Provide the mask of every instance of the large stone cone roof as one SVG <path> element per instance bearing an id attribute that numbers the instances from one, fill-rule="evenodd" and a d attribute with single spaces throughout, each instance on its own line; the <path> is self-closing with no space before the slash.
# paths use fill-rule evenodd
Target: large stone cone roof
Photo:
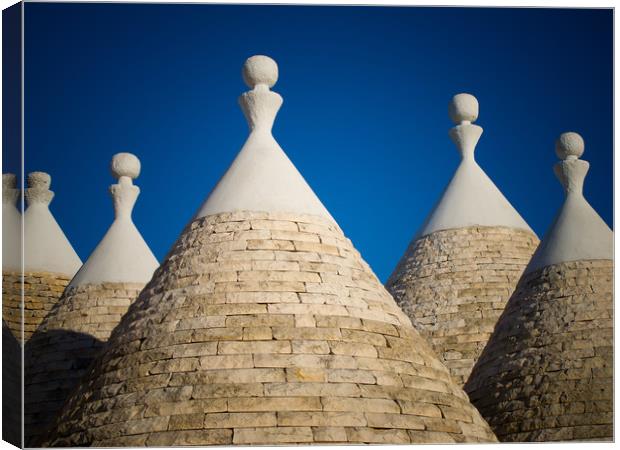
<path id="1" fill-rule="evenodd" d="M 559 215 L 565 214 L 565 221 L 556 220 L 540 246 L 544 251 L 536 255 L 520 281 L 465 387 L 474 403 L 488 420 L 502 441 L 613 440 L 613 260 L 604 254 L 611 254 L 611 247 L 599 253 L 597 258 L 583 257 L 574 261 L 575 254 L 563 253 L 566 260 L 561 259 L 562 252 L 548 252 L 554 247 L 545 242 L 549 237 L 558 236 L 558 227 L 568 230 L 575 229 L 566 221 L 575 220 L 584 225 L 581 214 L 567 213 L 565 204 Z M 556 166 L 556 172 L 567 192 L 567 201 L 575 202 L 580 195 L 588 164 L 576 158 L 566 158 L 567 148 L 557 152 L 565 159 Z M 610 230 L 599 230 L 604 236 L 591 236 L 586 226 L 578 235 L 559 234 L 569 249 L 580 249 L 580 244 L 570 245 L 570 239 L 605 240 L 611 245 Z M 583 151 L 583 142 L 579 136 L 581 150 L 572 153 L 578 157 Z M 541 268 L 536 261 L 550 261 Z M 578 139 L 568 136 L 570 142 Z M 596 230 L 601 226 L 595 222 Z"/>
<path id="2" fill-rule="evenodd" d="M 55 445 L 176 445 L 371 442 L 383 443 L 488 441 L 496 439 L 462 390 L 451 381 L 448 373 L 329 215 L 294 211 L 226 210 L 200 214 L 188 224 L 164 261 L 110 337 L 104 353 L 96 360 L 83 383 L 67 402 L 47 443 Z M 268 80 L 270 59 L 255 56 L 245 63 L 251 82 L 261 74 Z M 246 94 L 251 98 L 269 93 L 267 81 Z M 251 103 L 243 105 L 250 119 L 256 111 Z M 270 135 L 270 128 L 257 130 Z M 260 99 L 254 105 L 265 106 Z"/>
<path id="3" fill-rule="evenodd" d="M 477 117 L 478 105 L 476 99 L 468 94 L 459 94 L 453 98 L 450 108 L 451 115 L 458 125 L 451 130 L 451 135 L 462 156 L 461 164 L 437 205 L 408 247 L 386 284 L 387 288 L 421 333 L 428 338 L 436 352 L 448 367 L 454 380 L 462 386 L 492 333 L 494 326 L 538 244 L 538 238 L 474 160 L 474 149 L 483 129 L 469 122 Z"/>
<path id="4" fill-rule="evenodd" d="M 139 188 L 130 181 L 139 175 L 140 163 L 136 156 L 126 153 L 119 153 L 112 159 L 112 172 L 120 181 L 110 187 L 115 209 L 115 220 L 99 244 L 71 282 L 58 302 L 41 324 L 36 333 L 27 344 L 25 355 L 25 425 L 24 430 L 26 445 L 37 446 L 40 438 L 101 349 L 112 331 L 151 276 L 158 263 L 131 219 L 131 211 L 139 193 Z"/>

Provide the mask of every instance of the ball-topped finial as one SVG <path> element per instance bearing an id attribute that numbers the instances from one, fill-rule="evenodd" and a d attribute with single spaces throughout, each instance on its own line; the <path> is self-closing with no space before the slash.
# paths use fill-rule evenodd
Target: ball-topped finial
<path id="1" fill-rule="evenodd" d="M 9 173 L 5 173 L 3 174 L 2 175 L 2 188 L 5 189 L 14 189 L 16 186 L 16 178 L 15 174 Z"/>
<path id="2" fill-rule="evenodd" d="M 134 155 L 130 153 L 118 153 L 113 156 L 111 164 L 111 171 L 113 176 L 118 179 L 123 176 L 126 176 L 133 179 L 137 178 L 140 174 L 141 166 L 140 160 Z"/>
<path id="3" fill-rule="evenodd" d="M 566 132 L 561 134 L 559 138 L 556 141 L 555 148 L 556 154 L 561 160 L 572 159 L 578 159 L 583 155 L 585 146 L 583 138 L 577 132 Z"/>
<path id="4" fill-rule="evenodd" d="M 449 115 L 452 121 L 456 124 L 460 124 L 464 122 L 473 122 L 478 118 L 479 110 L 479 105 L 477 100 L 473 95 L 465 93 L 460 93 L 453 97 L 449 105 Z"/>
<path id="5" fill-rule="evenodd" d="M 27 179 L 29 188 L 33 189 L 42 190 L 48 190 L 51 185 L 51 177 L 48 173 L 37 171 L 29 173 Z"/>
<path id="6" fill-rule="evenodd" d="M 244 63 L 242 73 L 244 81 L 249 88 L 253 89 L 259 85 L 265 85 L 270 88 L 274 86 L 278 79 L 278 67 L 276 62 L 270 57 L 262 55 L 256 55 L 247 59 Z"/>

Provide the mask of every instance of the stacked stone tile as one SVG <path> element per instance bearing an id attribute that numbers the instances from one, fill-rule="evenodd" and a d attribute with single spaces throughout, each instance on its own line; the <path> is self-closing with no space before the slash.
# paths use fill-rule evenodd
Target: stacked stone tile
<path id="1" fill-rule="evenodd" d="M 49 190 L 51 179 L 48 174 L 41 172 L 34 172 L 28 175 L 29 188 L 25 191 L 29 207 L 24 214 L 24 273 L 21 272 L 21 248 L 11 251 L 17 255 L 7 258 L 8 264 L 3 262 L 3 319 L 18 340 L 22 340 L 22 328 L 25 341 L 29 339 L 58 300 L 72 277 L 82 264 L 80 260 L 49 210 L 49 204 L 55 194 Z M 5 204 L 12 203 L 15 214 L 19 214 L 14 205 L 20 191 L 8 186 L 3 186 L 3 214 L 6 210 Z M 10 233 L 17 234 L 13 239 L 20 243 L 21 223 L 18 230 Z M 14 177 L 8 183 L 15 187 Z M 21 312 L 23 298 L 23 318 Z M 7 203 L 7 195 L 11 199 Z M 6 240 L 11 240 L 7 235 Z"/>
<path id="2" fill-rule="evenodd" d="M 15 337 L 4 320 L 2 322 L 2 439 L 18 447 L 22 447 L 21 431 L 22 427 L 22 348 L 19 342 Z"/>
<path id="3" fill-rule="evenodd" d="M 283 99 L 270 90 L 277 78 L 276 62 L 262 55 L 247 60 L 243 75 L 251 89 L 240 100 L 252 132 L 237 158 L 169 252 L 168 256 L 112 334 L 103 353 L 95 361 L 85 380 L 65 405 L 46 444 L 68 446 L 108 446 L 249 444 L 464 442 L 496 440 L 462 390 L 452 382 L 447 371 L 390 296 L 272 137 L 270 129 Z"/>
<path id="4" fill-rule="evenodd" d="M 431 343 L 433 348 L 446 364 L 454 380 L 460 385 L 464 384 L 490 336 L 499 317 L 538 244 L 538 238 L 474 160 L 475 147 L 482 133 L 482 128 L 471 123 L 478 117 L 478 101 L 470 94 L 457 94 L 450 103 L 450 115 L 457 125 L 449 133 L 462 155 L 461 163 L 437 205 L 411 243 L 386 284 L 387 288 L 418 329 Z"/>
<path id="5" fill-rule="evenodd" d="M 25 395 L 25 441 L 27 446 L 37 446 L 42 435 L 101 349 L 112 331 L 151 276 L 158 263 L 131 220 L 131 211 L 139 193 L 139 188 L 130 181 L 139 175 L 140 161 L 132 154 L 122 153 L 114 156 L 111 169 L 120 182 L 110 187 L 114 202 L 116 217 L 107 233 L 66 289 L 63 295 L 26 346 Z"/>
<path id="6" fill-rule="evenodd" d="M 502 441 L 613 440 L 613 233 L 583 197 L 582 188 L 589 164 L 578 159 L 583 152 L 583 140 L 576 133 L 564 133 L 557 143 L 557 154 L 563 160 L 556 165 L 555 172 L 566 190 L 566 200 L 519 283 L 465 387 L 473 402 L 487 419 Z"/>

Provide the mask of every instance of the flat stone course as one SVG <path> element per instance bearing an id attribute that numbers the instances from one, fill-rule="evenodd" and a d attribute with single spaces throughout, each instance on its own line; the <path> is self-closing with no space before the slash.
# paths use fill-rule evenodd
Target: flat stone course
<path id="1" fill-rule="evenodd" d="M 423 334 L 448 368 L 453 379 L 462 386 L 467 379 L 474 365 L 493 331 L 495 324 L 539 242 L 532 232 L 504 227 L 488 227 L 474 226 L 433 232 L 412 242 L 387 282 L 386 287 L 399 305 L 412 321 L 415 328 Z"/>
<path id="2" fill-rule="evenodd" d="M 471 399 L 502 441 L 551 441 L 584 440 L 609 441 L 613 438 L 613 262 L 608 259 L 562 263 L 546 267 L 525 275 L 509 301 L 493 335 L 475 367 L 465 387 Z"/>
<path id="3" fill-rule="evenodd" d="M 67 288 L 61 298 L 53 307 L 26 345 L 24 378 L 25 394 L 25 424 L 24 432 L 26 445 L 35 446 L 62 406 L 64 402 L 86 373 L 93 359 L 98 355 L 111 332 L 143 287 L 142 283 L 104 283 L 96 285 L 87 285 Z M 108 372 L 105 376 L 109 383 L 125 381 L 135 370 L 143 376 L 161 372 L 160 362 L 151 362 L 148 369 L 141 366 Z"/>
<path id="4" fill-rule="evenodd" d="M 43 272 L 27 272 L 23 275 L 17 272 L 3 271 L 2 302 L 3 319 L 17 340 L 22 342 L 22 327 L 25 341 L 29 340 L 60 298 L 72 278 L 63 274 Z M 23 283 L 23 298 L 22 295 L 22 281 Z M 22 313 L 22 300 L 23 302 L 23 316 Z"/>
<path id="5" fill-rule="evenodd" d="M 130 441 L 143 445 L 282 444 L 325 443 L 409 443 L 423 440 L 422 434 L 433 442 L 462 442 L 495 441 L 495 437 L 462 390 L 451 381 L 449 373 L 336 225 L 326 219 L 302 215 L 235 212 L 203 217 L 189 224 L 173 247 L 166 260 L 113 331 L 104 352 L 95 361 L 86 379 L 68 400 L 44 443 L 55 445 L 124 445 Z M 130 411 L 132 427 L 122 424 Z M 454 418 L 444 418 L 441 406 L 451 406 L 444 412 Z"/>

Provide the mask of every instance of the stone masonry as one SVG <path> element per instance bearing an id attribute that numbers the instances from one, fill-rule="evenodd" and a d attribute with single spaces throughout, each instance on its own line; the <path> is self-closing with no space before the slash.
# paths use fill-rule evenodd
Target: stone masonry
<path id="1" fill-rule="evenodd" d="M 450 371 L 452 377 L 460 386 L 464 384 L 491 334 L 495 325 L 527 264 L 538 244 L 538 239 L 532 232 L 504 227 L 488 227 L 476 226 L 435 232 L 413 241 L 386 284 L 387 288 L 404 311 L 408 314 L 416 328 L 426 337 Z"/>
<path id="2" fill-rule="evenodd" d="M 555 264 L 525 275 L 507 305 L 494 334 L 480 358 L 465 387 L 473 402 L 487 419 L 501 441 L 524 441 L 613 440 L 613 262 L 609 260 L 591 260 Z"/>
<path id="3" fill-rule="evenodd" d="M 10 330 L 5 321 L 2 321 L 2 439 L 17 447 L 22 447 L 21 432 L 22 424 L 22 348 L 19 342 Z"/>
<path id="4" fill-rule="evenodd" d="M 268 213 L 237 212 L 216 214 L 193 220 L 186 228 L 159 269 L 115 329 L 105 349 L 63 409 L 44 445 L 67 446 L 150 446 L 236 444 L 369 443 L 454 442 L 496 441 L 494 435 L 461 389 L 451 381 L 448 372 L 334 222 L 314 216 Z"/>
<path id="5" fill-rule="evenodd" d="M 82 285 L 68 288 L 27 344 L 25 354 L 25 441 L 27 446 L 38 446 L 38 440 L 86 372 L 88 368 L 107 340 L 112 330 L 119 322 L 133 300 L 138 296 L 143 284 L 123 283 L 104 283 L 95 285 Z"/>
<path id="6" fill-rule="evenodd" d="M 24 298 L 24 316 L 23 320 L 24 336 L 26 343 L 47 315 L 58 301 L 64 290 L 70 281 L 70 278 L 63 274 L 43 272 L 26 272 L 23 278 Z M 22 273 L 3 271 L 3 319 L 15 337 L 21 342 L 21 330 L 22 326 L 21 315 L 22 289 Z"/>

